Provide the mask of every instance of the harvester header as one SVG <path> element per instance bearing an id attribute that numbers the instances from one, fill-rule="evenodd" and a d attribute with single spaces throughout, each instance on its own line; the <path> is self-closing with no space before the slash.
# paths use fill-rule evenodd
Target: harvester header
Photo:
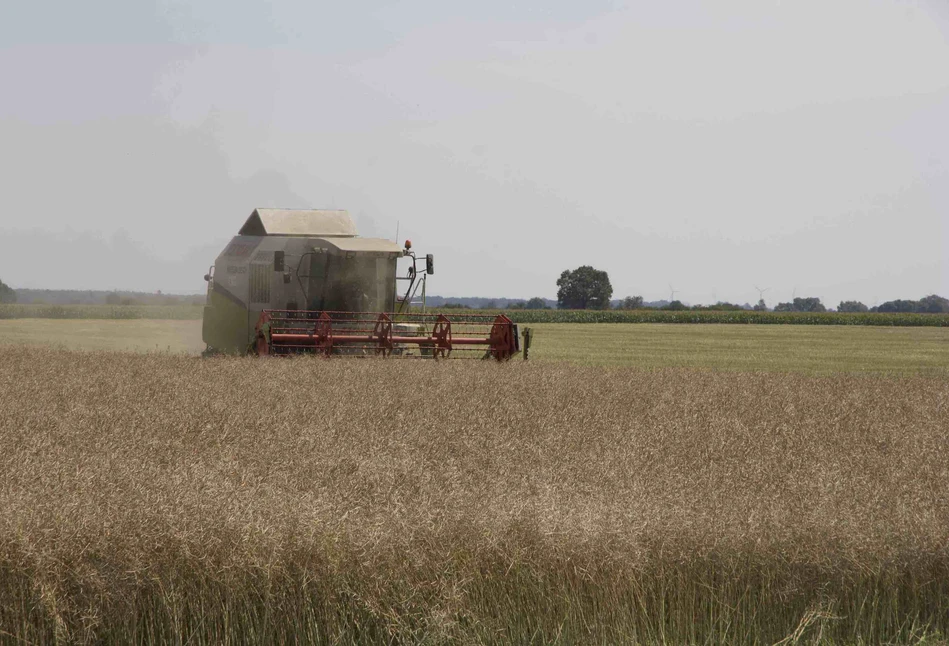
<path id="1" fill-rule="evenodd" d="M 359 237 L 351 217 L 343 210 L 258 209 L 254 210 L 208 271 L 208 301 L 204 311 L 203 336 L 209 352 L 246 353 L 261 355 L 321 354 L 327 356 L 372 356 L 444 359 L 470 357 L 505 360 L 522 351 L 518 326 L 506 317 L 426 312 L 425 293 L 427 278 L 434 273 L 434 255 L 417 256 L 409 239 L 401 246 L 387 239 Z M 526 359 L 530 335 L 525 329 L 523 354 Z M 404 274 L 398 275 L 398 262 L 406 263 Z M 400 295 L 398 284 L 405 285 Z"/>
<path id="2" fill-rule="evenodd" d="M 372 355 L 442 359 L 449 358 L 493 358 L 499 360 L 509 359 L 520 350 L 517 326 L 505 316 L 462 315 L 449 317 L 444 314 L 403 314 L 343 312 L 289 311 L 263 311 L 256 327 L 256 354 L 261 355 L 279 355 L 313 352 L 329 356 L 335 354 L 365 356 Z"/>

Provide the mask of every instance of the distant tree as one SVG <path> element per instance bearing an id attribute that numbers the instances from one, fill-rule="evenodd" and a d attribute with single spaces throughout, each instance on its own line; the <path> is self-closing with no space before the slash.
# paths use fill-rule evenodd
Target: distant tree
<path id="1" fill-rule="evenodd" d="M 816 297 L 810 297 L 806 298 L 795 298 L 793 301 L 795 311 L 806 312 L 827 312 L 826 307 L 822 304 L 820 299 Z"/>
<path id="2" fill-rule="evenodd" d="M 925 313 L 945 313 L 949 312 L 949 299 L 933 294 L 920 299 L 919 304 L 918 311 Z"/>
<path id="3" fill-rule="evenodd" d="M 837 309 L 838 312 L 849 312 L 853 313 L 864 312 L 868 312 L 869 308 L 861 302 L 857 301 L 841 301 Z"/>
<path id="4" fill-rule="evenodd" d="M 17 299 L 17 295 L 15 290 L 4 283 L 0 280 L 0 303 L 16 303 Z"/>
<path id="5" fill-rule="evenodd" d="M 644 300 L 642 296 L 627 296 L 617 305 L 617 309 L 626 310 L 632 310 L 639 309 L 644 307 Z"/>
<path id="6" fill-rule="evenodd" d="M 885 302 L 873 309 L 876 311 L 886 313 L 909 313 L 918 311 L 921 304 L 917 301 L 897 299 L 892 301 Z"/>
<path id="7" fill-rule="evenodd" d="M 526 303 L 523 301 L 514 301 L 507 305 L 506 309 L 515 310 L 522 310 L 526 308 Z"/>
<path id="8" fill-rule="evenodd" d="M 685 304 L 678 300 L 674 300 L 661 308 L 661 309 L 665 310 L 676 311 L 683 311 L 689 309 Z"/>
<path id="9" fill-rule="evenodd" d="M 494 309 L 498 309 L 498 306 L 496 302 L 497 301 L 491 300 L 482 305 L 480 309 L 487 309 L 489 310 Z"/>
<path id="10" fill-rule="evenodd" d="M 949 299 L 934 294 L 924 297 L 918 301 L 899 299 L 885 302 L 874 308 L 871 311 L 890 313 L 896 312 L 901 313 L 913 312 L 926 313 L 944 313 L 949 312 Z"/>
<path id="11" fill-rule="evenodd" d="M 758 302 L 753 308 L 754 311 L 766 311 L 768 310 L 767 305 L 763 298 L 758 300 Z"/>
<path id="12" fill-rule="evenodd" d="M 605 271 L 597 270 L 590 266 L 582 266 L 573 271 L 565 270 L 557 281 L 558 291 L 557 299 L 560 309 L 608 309 L 613 290 L 608 275 Z"/>
<path id="13" fill-rule="evenodd" d="M 777 312 L 827 312 L 826 308 L 821 302 L 819 298 L 815 297 L 801 298 L 794 298 L 792 303 L 779 303 L 773 310 Z"/>
<path id="14" fill-rule="evenodd" d="M 547 303 L 543 298 L 539 297 L 533 297 L 527 301 L 524 307 L 529 310 L 539 310 L 548 309 Z"/>
<path id="15" fill-rule="evenodd" d="M 459 303 L 446 302 L 440 307 L 443 309 L 469 309 L 471 308 L 467 305 Z"/>

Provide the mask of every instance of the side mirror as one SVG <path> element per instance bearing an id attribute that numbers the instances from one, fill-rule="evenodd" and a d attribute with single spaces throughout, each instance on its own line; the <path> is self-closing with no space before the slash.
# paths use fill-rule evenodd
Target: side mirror
<path id="1" fill-rule="evenodd" d="M 291 275 L 289 271 L 287 271 L 282 276 L 284 285 L 285 284 L 289 284 L 291 281 Z M 293 308 L 289 308 L 287 309 L 291 309 Z"/>
<path id="2" fill-rule="evenodd" d="M 283 272 L 285 269 L 285 252 L 281 250 L 274 252 L 274 272 Z"/>
<path id="3" fill-rule="evenodd" d="M 426 254 L 426 272 L 429 276 L 434 274 L 434 258 L 433 254 Z"/>
<path id="4" fill-rule="evenodd" d="M 206 282 L 210 282 L 211 278 L 211 276 L 210 274 L 206 274 L 204 275 L 204 279 Z"/>

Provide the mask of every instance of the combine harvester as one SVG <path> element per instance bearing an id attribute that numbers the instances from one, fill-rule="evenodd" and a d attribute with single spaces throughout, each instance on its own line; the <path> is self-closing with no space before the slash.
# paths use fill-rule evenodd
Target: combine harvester
<path id="1" fill-rule="evenodd" d="M 426 313 L 424 301 L 426 278 L 435 272 L 433 255 L 418 259 L 407 239 L 403 248 L 390 240 L 358 237 L 354 223 L 345 210 L 318 210 L 256 209 L 216 260 L 204 280 L 208 281 L 208 298 L 203 317 L 203 338 L 208 354 L 225 353 L 272 355 L 317 354 L 362 357 L 369 356 L 431 358 L 492 358 L 502 362 L 522 351 L 517 325 L 505 316 Z M 524 329 L 523 358 L 528 358 L 531 331 Z M 397 263 L 401 258 L 409 261 L 405 276 L 397 276 Z M 402 296 L 397 295 L 399 281 L 407 286 Z M 421 303 L 413 301 L 421 289 Z"/>

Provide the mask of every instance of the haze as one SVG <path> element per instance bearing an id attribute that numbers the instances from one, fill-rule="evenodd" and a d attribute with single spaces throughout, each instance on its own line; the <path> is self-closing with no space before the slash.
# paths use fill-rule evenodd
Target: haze
<path id="1" fill-rule="evenodd" d="M 265 3 L 93 0 L 86 2 L 5 3 L 0 10 L 0 187 L 0 279 L 15 287 L 197 292 L 214 257 L 256 206 L 346 208 L 355 216 L 362 235 L 410 237 L 418 251 L 438 257 L 431 292 L 444 295 L 508 297 L 555 296 L 559 272 L 589 263 L 610 273 L 616 298 L 638 293 L 649 300 L 669 297 L 671 284 L 684 302 L 757 301 L 754 285 L 769 287 L 768 302 L 818 295 L 831 307 L 844 298 L 875 302 L 949 292 L 949 6 L 942 0 L 910 2 L 860 0 L 671 2 L 401 2 L 321 3 L 290 0 Z"/>

